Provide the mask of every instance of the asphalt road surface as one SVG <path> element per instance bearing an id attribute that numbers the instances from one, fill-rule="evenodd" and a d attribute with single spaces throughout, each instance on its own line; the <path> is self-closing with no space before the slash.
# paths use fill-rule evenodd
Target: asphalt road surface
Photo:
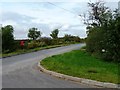
<path id="1" fill-rule="evenodd" d="M 77 49 L 81 49 L 79 48 L 85 45 L 83 44 L 76 44 L 72 45 L 66 46 L 50 49 L 42 50 L 36 52 L 26 53 L 28 54 L 23 54 L 15 56 L 4 58 L 2 60 L 2 88 L 89 88 L 94 86 L 90 86 L 74 82 L 61 79 L 51 76 L 39 71 L 37 65 L 38 61 L 39 61 L 49 56 L 58 54 L 66 52 Z"/>

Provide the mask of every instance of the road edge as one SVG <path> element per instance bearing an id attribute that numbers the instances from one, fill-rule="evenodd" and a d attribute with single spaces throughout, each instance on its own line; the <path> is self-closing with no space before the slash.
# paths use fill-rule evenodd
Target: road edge
<path id="1" fill-rule="evenodd" d="M 52 48 L 52 46 L 49 48 L 45 47 L 47 48 L 42 48 L 38 50 L 33 50 L 32 52 L 32 50 L 27 52 L 23 52 L 11 55 L 5 56 L 0 55 L 3 57 L 0 57 L 0 59 L 10 57 L 20 55 L 29 53 L 36 52 L 42 50 L 55 48 L 65 46 L 67 46 L 67 44 L 65 45 L 60 45 L 62 46 L 56 45 L 55 47 L 53 46 Z M 72 45 L 71 43 L 70 45 Z"/>
<path id="2" fill-rule="evenodd" d="M 119 84 L 109 83 L 105 82 L 101 82 L 93 80 L 81 78 L 71 76 L 59 73 L 45 69 L 40 63 L 42 60 L 38 62 L 38 66 L 39 70 L 50 75 L 60 78 L 67 80 L 73 81 L 85 84 L 90 85 L 101 87 L 106 88 L 119 88 L 118 85 Z"/>

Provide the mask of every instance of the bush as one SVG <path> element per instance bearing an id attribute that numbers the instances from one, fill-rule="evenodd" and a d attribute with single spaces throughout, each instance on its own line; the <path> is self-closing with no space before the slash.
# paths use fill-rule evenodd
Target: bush
<path id="1" fill-rule="evenodd" d="M 90 32 L 91 31 L 88 35 L 86 42 L 86 46 L 88 47 L 86 47 L 88 52 L 93 53 L 93 52 L 100 53 L 102 52 L 102 49 L 104 49 L 103 43 L 104 45 L 103 40 L 104 36 L 103 35 L 103 30 L 101 28 L 97 27 L 93 28 L 91 28 Z"/>
<path id="2" fill-rule="evenodd" d="M 43 42 L 47 45 L 52 45 L 52 39 L 50 38 L 45 37 L 40 39 L 39 38 L 39 42 Z"/>
<path id="3" fill-rule="evenodd" d="M 95 22 L 90 22 L 88 21 L 87 25 L 89 26 L 87 28 L 88 30 L 87 44 L 86 42 L 87 45 L 87 51 L 88 51 L 93 54 L 94 53 L 98 55 L 102 58 L 107 61 L 111 61 L 120 62 L 120 20 L 119 11 L 115 10 L 113 13 L 108 7 L 104 6 L 104 3 L 100 2 L 95 2 L 97 3 L 88 3 L 89 7 L 91 7 L 91 11 L 90 11 L 91 13 L 88 20 L 93 20 Z"/>
<path id="4" fill-rule="evenodd" d="M 59 43 L 59 39 L 52 39 L 52 45 L 58 45 Z"/>
<path id="5" fill-rule="evenodd" d="M 74 36 L 66 34 L 65 34 L 64 38 L 63 36 L 65 42 L 80 42 L 81 40 L 78 36 Z"/>
<path id="6" fill-rule="evenodd" d="M 111 61 L 120 62 L 120 51 L 119 53 L 120 49 L 119 50 L 120 46 L 120 42 L 119 44 L 120 40 L 120 34 L 119 36 L 120 32 L 119 33 L 118 28 L 119 26 L 116 27 L 115 25 L 118 23 L 115 22 L 113 23 L 111 22 L 110 26 L 106 27 L 107 26 L 94 27 L 90 29 L 89 28 L 89 33 L 87 38 L 86 45 L 87 51 L 93 54 L 94 53 L 98 55 L 102 58 L 107 61 Z M 102 51 L 103 49 L 104 51 L 104 52 Z"/>
<path id="7" fill-rule="evenodd" d="M 21 49 L 20 45 L 20 41 L 16 40 L 15 41 L 14 47 L 16 50 Z"/>
<path id="8" fill-rule="evenodd" d="M 28 47 L 26 48 L 31 49 L 38 47 L 40 45 L 35 41 L 30 41 L 32 42 L 28 43 Z"/>
<path id="9" fill-rule="evenodd" d="M 38 45 L 40 47 L 42 47 L 47 46 L 45 42 L 39 42 Z"/>
<path id="10" fill-rule="evenodd" d="M 24 46 L 21 48 L 20 44 L 21 40 L 16 40 L 13 42 L 15 42 L 14 45 L 15 50 L 22 49 L 23 48 L 24 49 L 28 49 L 28 40 L 23 40 L 21 41 L 24 41 Z"/>

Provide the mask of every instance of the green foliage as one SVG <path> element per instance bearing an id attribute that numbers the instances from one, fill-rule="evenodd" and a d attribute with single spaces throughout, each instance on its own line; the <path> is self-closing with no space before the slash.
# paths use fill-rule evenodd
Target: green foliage
<path id="1" fill-rule="evenodd" d="M 52 45 L 58 45 L 59 43 L 59 39 L 57 37 L 56 39 L 52 39 Z"/>
<path id="2" fill-rule="evenodd" d="M 32 39 L 32 40 L 36 40 L 37 38 L 41 37 L 41 33 L 42 34 L 40 31 L 36 31 L 39 29 L 32 27 L 34 28 L 30 28 L 29 30 L 28 37 Z"/>
<path id="3" fill-rule="evenodd" d="M 30 41 L 28 44 L 27 49 L 34 49 L 35 48 L 47 46 L 46 43 L 38 40 L 34 41 Z"/>
<path id="4" fill-rule="evenodd" d="M 71 38 L 73 36 L 66 34 L 65 33 L 64 40 L 65 41 L 72 41 Z"/>
<path id="5" fill-rule="evenodd" d="M 104 43 L 105 41 L 104 47 L 106 48 L 106 52 L 104 54 L 105 56 L 104 57 L 105 59 L 115 61 L 120 62 L 120 17 L 116 17 L 116 14 L 115 17 L 117 18 L 112 19 L 107 26 L 109 27 L 103 26 L 106 27 L 106 30 L 104 34 Z"/>
<path id="6" fill-rule="evenodd" d="M 90 31 L 93 31 L 89 33 L 88 36 L 86 44 L 87 46 L 87 50 L 92 53 L 97 52 L 97 53 L 101 53 L 103 48 L 105 47 L 102 46 L 103 42 L 103 33 L 102 35 L 103 31 L 101 28 L 97 27 L 93 28 L 91 28 Z"/>
<path id="7" fill-rule="evenodd" d="M 52 45 L 52 39 L 51 38 L 43 37 L 44 38 L 40 38 L 39 41 L 42 42 L 43 42 L 47 45 Z"/>
<path id="8" fill-rule="evenodd" d="M 15 42 L 14 40 L 15 44 L 14 48 L 17 50 L 17 49 L 21 49 L 20 45 L 20 41 L 15 40 Z"/>
<path id="9" fill-rule="evenodd" d="M 15 42 L 14 46 L 15 50 L 26 49 L 28 48 L 28 44 L 29 40 L 25 39 L 27 40 L 23 39 L 25 40 L 14 40 L 14 44 Z M 23 41 L 24 41 L 24 46 L 21 47 L 20 42 Z"/>
<path id="10" fill-rule="evenodd" d="M 86 41 L 87 45 L 87 51 L 88 51 L 93 54 L 95 53 L 96 54 L 102 58 L 108 61 L 111 61 L 120 62 L 120 17 L 118 16 L 118 12 L 113 12 L 108 9 L 110 8 L 105 7 L 103 3 L 102 5 L 101 2 L 96 2 L 98 3 L 92 3 L 90 4 L 89 2 L 89 4 L 92 9 L 92 13 L 94 13 L 89 15 L 94 18 L 90 19 L 91 20 L 93 20 L 93 22 L 88 24 L 87 30 L 88 28 L 87 34 L 88 32 L 87 43 Z M 96 21 L 96 25 L 95 23 Z"/>
<path id="11" fill-rule="evenodd" d="M 50 35 L 53 39 L 57 39 L 58 37 L 59 30 L 57 29 L 56 29 L 52 31 Z"/>
<path id="12" fill-rule="evenodd" d="M 39 47 L 43 47 L 48 45 L 44 42 L 39 42 L 38 45 Z"/>
<path id="13" fill-rule="evenodd" d="M 32 49 L 38 47 L 38 43 L 35 41 L 30 41 L 32 42 L 28 43 L 28 49 Z"/>
<path id="14" fill-rule="evenodd" d="M 63 36 L 65 42 L 80 42 L 81 40 L 78 36 L 74 36 L 66 34 L 65 34 L 64 38 Z"/>
<path id="15" fill-rule="evenodd" d="M 10 52 L 14 50 L 14 38 L 13 33 L 14 29 L 11 25 L 7 25 L 7 26 L 2 27 L 1 31 L 2 29 L 2 51 L 5 52 Z"/>

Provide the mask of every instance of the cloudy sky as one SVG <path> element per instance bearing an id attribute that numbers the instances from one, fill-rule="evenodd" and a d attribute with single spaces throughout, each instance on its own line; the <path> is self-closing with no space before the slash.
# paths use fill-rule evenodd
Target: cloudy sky
<path id="1" fill-rule="evenodd" d="M 21 0 L 23 2 L 8 2 L 5 0 L 7 2 L 1 2 L 0 5 L 1 7 L 0 17 L 2 17 L 2 20 L 0 20 L 0 24 L 2 24 L 2 26 L 8 25 L 12 25 L 14 28 L 14 35 L 15 39 L 23 39 L 27 38 L 28 29 L 34 27 L 38 28 L 42 33 L 42 36 L 44 36 L 48 37 L 52 30 L 53 30 L 57 27 L 60 31 L 59 36 L 64 36 L 64 34 L 69 34 L 79 36 L 82 38 L 86 37 L 86 27 L 83 23 L 83 19 L 78 15 L 82 15 L 88 11 L 87 2 L 52 2 L 48 0 L 49 1 L 43 2 L 37 2 L 39 1 L 31 2 L 24 2 Z M 117 8 L 118 6 L 117 1 L 115 2 L 106 2 L 106 5 L 112 9 Z"/>

